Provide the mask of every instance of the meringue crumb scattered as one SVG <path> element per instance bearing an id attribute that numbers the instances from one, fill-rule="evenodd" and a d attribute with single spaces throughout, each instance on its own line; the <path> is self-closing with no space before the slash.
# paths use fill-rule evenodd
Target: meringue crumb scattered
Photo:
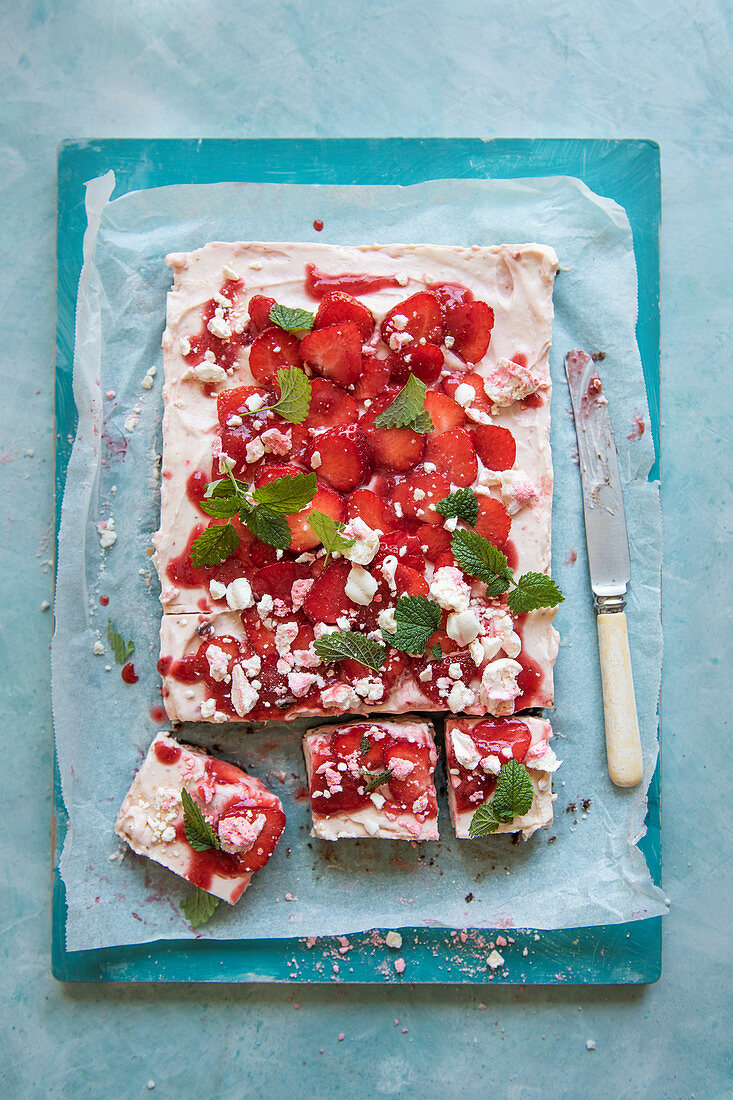
<path id="1" fill-rule="evenodd" d="M 396 949 L 400 949 L 402 945 L 402 937 L 399 932 L 389 931 L 386 936 L 385 941 L 388 947 Z"/>

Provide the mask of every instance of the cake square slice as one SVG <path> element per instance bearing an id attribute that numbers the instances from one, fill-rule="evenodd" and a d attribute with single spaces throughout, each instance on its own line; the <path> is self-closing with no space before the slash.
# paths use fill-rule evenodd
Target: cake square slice
<path id="1" fill-rule="evenodd" d="M 460 839 L 468 838 L 471 821 L 477 808 L 493 797 L 501 767 L 514 758 L 526 767 L 534 789 L 533 803 L 527 813 L 499 826 L 497 832 L 522 832 L 524 839 L 529 839 L 537 829 L 551 825 L 553 818 L 553 804 L 557 796 L 552 791 L 552 774 L 560 764 L 549 744 L 552 734 L 550 723 L 545 719 L 526 717 L 522 718 L 450 718 L 446 720 L 445 741 L 449 807 L 456 836 Z"/>
<path id="2" fill-rule="evenodd" d="M 431 724 L 414 716 L 406 716 L 397 719 L 327 725 L 308 731 L 303 740 L 312 812 L 312 836 L 327 840 L 350 838 L 376 838 L 420 841 L 438 839 L 436 793 L 433 778 L 437 757 Z"/>
<path id="3" fill-rule="evenodd" d="M 515 574 L 549 571 L 552 470 L 549 443 L 552 287 L 558 261 L 552 249 L 537 244 L 466 248 L 398 245 L 359 247 L 273 243 L 215 243 L 166 258 L 175 273 L 163 342 L 165 370 L 160 529 L 155 538 L 163 608 L 161 655 L 165 702 L 171 719 L 224 721 L 419 709 L 498 715 L 553 704 L 554 609 L 534 610 L 518 618 L 509 613 L 505 596 L 489 597 L 485 584 L 457 568 L 451 539 L 469 528 L 502 550 Z M 416 654 L 390 644 L 398 602 L 405 596 L 419 596 L 438 606 L 439 620 L 428 649 Z M 371 669 L 355 660 L 319 661 L 312 644 L 329 632 L 360 634 L 388 647 L 380 667 Z M 251 511 L 295 483 L 309 484 L 307 502 L 278 519 L 278 536 Z M 387 428 L 376 423 L 408 384 L 422 386 L 421 418 Z M 204 630 L 236 639 L 221 677 L 198 650 Z M 444 514 L 446 498 L 467 491 L 477 516 Z M 288 404 L 285 374 L 307 390 L 307 413 Z M 235 504 L 212 504 L 212 492 Z"/>
<path id="4" fill-rule="evenodd" d="M 260 781 L 235 766 L 175 740 L 166 732 L 156 736 L 123 802 L 114 830 L 137 854 L 146 856 L 218 898 L 234 904 L 249 885 L 253 874 L 264 866 L 271 858 L 286 823 L 281 801 Z M 202 815 L 206 837 L 192 846 L 188 814 L 184 820 L 183 791 L 189 795 Z"/>

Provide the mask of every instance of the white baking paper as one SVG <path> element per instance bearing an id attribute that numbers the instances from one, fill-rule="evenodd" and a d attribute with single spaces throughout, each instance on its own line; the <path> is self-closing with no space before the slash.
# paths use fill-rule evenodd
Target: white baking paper
<path id="1" fill-rule="evenodd" d="M 662 644 L 660 617 L 661 528 L 657 485 L 646 480 L 654 457 L 636 333 L 636 276 L 630 229 L 623 209 L 570 178 L 499 181 L 437 181 L 404 188 L 227 184 L 150 189 L 111 200 L 112 173 L 88 184 L 84 267 L 79 287 L 74 384 L 80 418 L 61 517 L 53 647 L 53 705 L 62 790 L 70 821 L 61 863 L 68 903 L 67 946 L 72 950 L 193 936 L 179 909 L 189 885 L 129 851 L 121 861 L 113 827 L 119 805 L 159 725 L 152 715 L 160 701 L 158 672 L 159 587 L 148 552 L 157 523 L 162 371 L 160 347 L 170 275 L 164 254 L 198 247 L 211 240 L 315 240 L 341 244 L 380 243 L 489 244 L 538 241 L 555 247 L 561 264 L 555 287 L 556 318 L 551 363 L 554 381 L 552 442 L 555 471 L 553 574 L 567 596 L 556 620 L 562 639 L 556 670 L 555 749 L 561 760 L 554 825 L 517 846 L 506 835 L 476 842 L 452 840 L 441 773 L 441 841 L 422 845 L 374 840 L 330 843 L 310 839 L 299 724 L 277 725 L 249 735 L 243 727 L 191 726 L 184 737 L 233 760 L 270 784 L 283 801 L 288 821 L 277 853 L 234 909 L 223 904 L 199 935 L 210 938 L 313 936 L 406 926 L 559 928 L 641 919 L 667 911 L 635 842 L 643 834 L 647 786 L 657 759 L 657 712 Z M 633 569 L 628 616 L 646 779 L 635 791 L 616 790 L 607 776 L 596 631 L 588 575 L 574 434 L 562 364 L 566 350 L 577 346 L 606 354 L 600 369 L 619 448 Z M 125 639 L 134 638 L 138 684 L 124 685 L 105 640 L 108 616 Z M 113 517 L 115 545 L 102 551 L 97 524 Z M 149 367 L 159 368 L 151 390 L 141 386 Z M 311 228 L 315 217 L 326 223 L 320 235 Z M 92 652 L 101 638 L 106 654 Z"/>

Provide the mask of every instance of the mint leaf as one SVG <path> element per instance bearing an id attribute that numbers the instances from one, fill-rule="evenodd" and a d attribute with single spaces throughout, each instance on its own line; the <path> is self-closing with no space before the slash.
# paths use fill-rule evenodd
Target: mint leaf
<path id="1" fill-rule="evenodd" d="M 304 371 L 297 367 L 279 369 L 277 379 L 281 395 L 279 399 L 271 409 L 284 419 L 294 424 L 301 425 L 307 416 L 310 406 L 312 389 L 311 384 Z"/>
<path id="2" fill-rule="evenodd" d="M 245 483 L 236 479 L 229 473 L 227 476 L 213 482 L 208 483 L 205 492 L 205 499 L 238 496 L 243 499 L 249 490 L 249 486 Z"/>
<path id="3" fill-rule="evenodd" d="M 107 639 L 113 653 L 116 663 L 123 665 L 127 662 L 134 652 L 135 646 L 132 640 L 125 642 L 123 638 L 115 631 L 111 620 L 108 620 L 107 627 Z"/>
<path id="4" fill-rule="evenodd" d="M 383 638 L 395 648 L 413 655 L 424 654 L 429 638 L 439 626 L 441 619 L 441 609 L 436 603 L 424 597 L 418 596 L 401 596 L 395 605 L 394 618 L 397 629 L 394 634 L 382 631 Z"/>
<path id="5" fill-rule="evenodd" d="M 371 743 L 365 733 L 362 732 L 360 742 L 360 756 L 363 757 L 370 751 L 371 747 Z"/>
<path id="6" fill-rule="evenodd" d="M 241 516 L 242 520 L 253 535 L 261 541 L 278 549 L 285 550 L 289 548 L 292 536 L 291 531 L 285 516 L 275 511 L 268 505 L 262 505 L 251 508 L 242 509 Z"/>
<path id="7" fill-rule="evenodd" d="M 433 657 L 436 661 L 442 661 L 442 650 L 440 644 L 436 643 L 431 649 L 431 653 Z"/>
<path id="8" fill-rule="evenodd" d="M 217 495 L 210 498 L 199 501 L 199 506 L 206 514 L 215 518 L 223 518 L 228 519 L 233 517 L 238 514 L 242 506 L 242 500 L 234 496 L 229 496 Z"/>
<path id="9" fill-rule="evenodd" d="M 435 511 L 447 518 L 456 517 L 473 526 L 477 523 L 479 512 L 478 499 L 470 488 L 462 488 L 455 491 L 435 505 Z"/>
<path id="10" fill-rule="evenodd" d="M 564 597 L 560 589 L 551 578 L 543 574 L 534 572 L 529 572 L 521 576 L 516 582 L 516 588 L 507 596 L 507 602 L 509 609 L 514 616 L 543 607 L 553 607 L 564 601 Z"/>
<path id="11" fill-rule="evenodd" d="M 356 540 L 343 537 L 341 533 L 346 525 L 342 522 L 336 521 L 330 516 L 315 510 L 308 518 L 308 524 L 320 540 L 327 552 L 324 564 L 327 564 L 330 554 L 335 551 L 341 552 L 354 546 Z"/>
<path id="12" fill-rule="evenodd" d="M 219 905 L 219 899 L 200 888 L 196 887 L 194 893 L 185 898 L 181 905 L 185 916 L 193 928 L 198 928 L 209 920 Z"/>
<path id="13" fill-rule="evenodd" d="M 530 811 L 534 798 L 534 788 L 526 766 L 513 758 L 502 766 L 497 781 L 495 792 L 491 800 L 482 804 L 473 815 L 469 828 L 469 837 L 476 838 L 495 832 L 499 825 L 511 822 L 514 818 L 523 816 Z"/>
<path id="14" fill-rule="evenodd" d="M 190 556 L 194 566 L 198 567 L 215 565 L 225 560 L 230 556 L 240 543 L 240 537 L 236 530 L 231 523 L 220 525 L 213 525 L 207 528 L 192 544 Z"/>
<path id="15" fill-rule="evenodd" d="M 184 831 L 189 845 L 197 852 L 204 851 L 212 848 L 217 849 L 221 847 L 218 837 L 209 823 L 204 817 L 199 806 L 184 787 L 181 792 L 181 799 L 183 807 Z"/>
<path id="16" fill-rule="evenodd" d="M 292 514 L 300 511 L 312 501 L 316 491 L 316 473 L 285 475 L 274 479 L 256 489 L 253 494 L 253 498 L 256 503 L 267 505 L 271 511 L 284 515 Z"/>
<path id="17" fill-rule="evenodd" d="M 327 662 L 349 659 L 355 660 L 378 672 L 386 661 L 387 648 L 373 639 L 369 639 L 365 635 L 349 631 L 341 631 L 323 635 L 312 644 L 317 655 Z"/>
<path id="18" fill-rule="evenodd" d="M 366 794 L 370 793 L 380 786 L 388 782 L 392 775 L 392 769 L 388 769 L 378 773 L 373 773 L 366 771 L 361 771 L 361 775 L 367 780 L 363 787 Z"/>
<path id="19" fill-rule="evenodd" d="M 499 549 L 475 531 L 457 530 L 453 535 L 451 542 L 451 550 L 458 565 L 468 575 L 484 582 L 487 586 L 487 596 L 495 597 L 508 590 L 512 580 L 512 575 L 505 556 Z"/>
<path id="20" fill-rule="evenodd" d="M 406 383 L 390 404 L 374 419 L 374 427 L 379 429 L 402 428 L 408 428 L 423 434 L 434 430 L 434 425 L 429 415 L 425 410 L 426 384 L 411 373 Z"/>
<path id="21" fill-rule="evenodd" d="M 274 324 L 289 332 L 310 330 L 314 324 L 315 316 L 312 312 L 299 308 L 285 306 L 277 303 L 270 309 L 269 320 Z"/>

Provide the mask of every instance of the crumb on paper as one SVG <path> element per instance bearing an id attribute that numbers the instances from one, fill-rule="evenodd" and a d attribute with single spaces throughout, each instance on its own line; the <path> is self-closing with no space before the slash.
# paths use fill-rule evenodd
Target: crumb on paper
<path id="1" fill-rule="evenodd" d="M 595 1051 L 597 1047 L 596 1041 L 591 1039 L 587 1039 L 585 1045 L 587 1051 Z"/>
<path id="2" fill-rule="evenodd" d="M 399 932 L 389 931 L 385 938 L 386 945 L 391 948 L 398 949 L 402 947 L 402 937 Z"/>
<path id="3" fill-rule="evenodd" d="M 404 959 L 401 957 L 394 960 L 394 968 L 397 974 L 401 974 L 405 971 L 406 963 Z"/>
<path id="4" fill-rule="evenodd" d="M 491 952 L 487 960 L 487 964 L 493 971 L 504 965 L 504 957 L 495 949 L 491 951 Z"/>

